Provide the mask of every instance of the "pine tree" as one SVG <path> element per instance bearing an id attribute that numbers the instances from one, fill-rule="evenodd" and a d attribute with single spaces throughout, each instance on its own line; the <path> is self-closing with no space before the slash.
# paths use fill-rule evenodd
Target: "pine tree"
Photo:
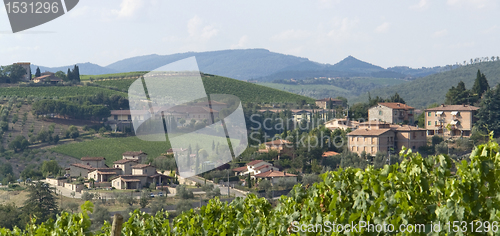
<path id="1" fill-rule="evenodd" d="M 27 217 L 31 216 L 35 216 L 37 218 L 37 222 L 44 222 L 50 218 L 55 219 L 55 217 L 59 211 L 56 202 L 56 198 L 53 192 L 50 188 L 48 184 L 41 182 L 36 182 L 27 187 L 29 192 L 28 197 L 24 204 L 23 210 Z"/>
<path id="2" fill-rule="evenodd" d="M 457 87 L 452 86 L 447 93 L 445 97 L 445 104 L 451 105 L 455 105 L 470 104 L 470 92 L 467 90 L 463 81 L 460 81 L 457 86 Z"/>
<path id="3" fill-rule="evenodd" d="M 41 76 L 41 72 L 39 67 L 38 66 L 35 73 L 35 77 L 40 77 Z"/>

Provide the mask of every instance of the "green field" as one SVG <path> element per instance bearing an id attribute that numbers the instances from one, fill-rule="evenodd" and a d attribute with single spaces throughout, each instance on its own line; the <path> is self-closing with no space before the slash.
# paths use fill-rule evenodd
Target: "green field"
<path id="1" fill-rule="evenodd" d="M 202 78 L 207 94 L 229 94 L 237 96 L 244 102 L 297 102 L 303 100 L 309 103 L 313 103 L 314 99 L 288 92 L 281 91 L 264 86 L 254 84 L 234 79 L 224 77 L 207 75 L 209 76 L 203 76 Z M 121 90 L 127 90 L 128 88 L 136 79 L 118 79 L 116 80 L 95 81 L 94 83 L 104 86 L 116 87 Z"/>
<path id="2" fill-rule="evenodd" d="M 98 79 L 114 79 L 131 77 L 135 77 L 140 76 L 149 72 L 145 71 L 138 71 L 140 72 L 136 72 L 116 73 L 112 74 L 92 75 L 81 75 L 80 78 L 81 81 L 87 81 L 91 79 L 89 78 Z"/>
<path id="3" fill-rule="evenodd" d="M 166 152 L 170 147 L 170 142 L 144 141 L 134 136 L 132 137 L 96 139 L 89 141 L 59 145 L 50 149 L 52 151 L 74 157 L 79 159 L 82 157 L 105 157 L 107 166 L 112 166 L 113 162 L 122 158 L 122 153 L 129 151 L 142 151 L 147 153 L 151 157 L 157 157 Z M 189 135 L 189 140 L 184 141 L 195 144 L 198 144 L 201 149 L 211 150 L 211 146 L 212 142 L 206 142 L 207 136 L 200 134 L 194 137 Z M 222 137 L 209 137 L 216 143 L 227 143 L 226 139 Z M 233 140 L 231 142 L 236 145 L 240 142 Z M 195 148 L 194 144 L 192 148 Z"/>
<path id="4" fill-rule="evenodd" d="M 97 87 L 77 86 L 53 86 L 49 87 L 8 87 L 0 88 L 0 96 L 11 96 L 26 97 L 30 95 L 37 97 L 45 97 L 49 98 L 56 97 L 62 97 L 82 95 L 94 95 L 101 92 L 108 96 L 114 94 L 122 95 L 123 96 L 127 96 L 127 94 L 122 92 L 112 90 L 104 88 Z"/>

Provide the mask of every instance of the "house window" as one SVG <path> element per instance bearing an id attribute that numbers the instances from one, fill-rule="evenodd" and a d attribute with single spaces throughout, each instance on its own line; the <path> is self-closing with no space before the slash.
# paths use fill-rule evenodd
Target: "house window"
<path id="1" fill-rule="evenodd" d="M 437 125 L 437 121 L 435 121 L 435 125 Z"/>
<path id="2" fill-rule="evenodd" d="M 147 169 L 146 170 L 145 168 L 144 173 L 147 173 Z"/>
<path id="3" fill-rule="evenodd" d="M 428 112 L 428 116 L 430 117 L 431 116 L 431 112 Z"/>
<path id="4" fill-rule="evenodd" d="M 431 121 L 428 121 L 428 125 L 430 126 L 431 125 Z"/>
<path id="5" fill-rule="evenodd" d="M 118 115 L 114 115 L 114 120 L 118 120 Z"/>
<path id="6" fill-rule="evenodd" d="M 131 120 L 131 115 L 128 115 L 128 120 Z"/>
<path id="7" fill-rule="evenodd" d="M 382 115 L 383 113 L 383 111 L 379 111 L 379 115 Z"/>

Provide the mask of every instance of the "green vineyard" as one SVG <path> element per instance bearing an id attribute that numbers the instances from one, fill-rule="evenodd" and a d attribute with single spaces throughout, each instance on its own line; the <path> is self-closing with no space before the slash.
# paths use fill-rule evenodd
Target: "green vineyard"
<path id="1" fill-rule="evenodd" d="M 289 196 L 282 196 L 275 208 L 268 200 L 250 195 L 243 199 L 238 198 L 228 204 L 214 199 L 200 209 L 182 213 L 171 221 L 166 217 L 166 213 L 160 212 L 153 216 L 137 211 L 123 224 L 122 235 L 300 235 L 500 235 L 498 224 L 500 220 L 500 160 L 499 145 L 493 141 L 476 148 L 471 154 L 470 160 L 454 161 L 445 155 L 432 156 L 427 158 L 405 149 L 399 154 L 404 158 L 401 163 L 379 169 L 370 166 L 364 170 L 348 168 L 323 174 L 323 181 L 310 186 L 296 185 Z M 111 227 L 110 223 L 105 223 L 101 232 L 91 233 L 89 229 L 92 223 L 87 212 L 91 212 L 92 204 L 88 202 L 82 206 L 83 213 L 75 214 L 61 213 L 55 221 L 50 221 L 43 224 L 28 224 L 24 230 L 16 228 L 12 231 L 5 229 L 0 230 L 0 235 L 110 235 Z M 369 224 L 392 225 L 381 230 L 360 227 L 360 221 Z M 420 225 L 420 231 L 406 232 L 399 231 L 401 225 Z M 342 231 L 338 228 L 327 227 L 328 222 L 343 226 Z M 433 231 L 436 224 L 441 224 L 440 231 Z"/>
<path id="2" fill-rule="evenodd" d="M 307 97 L 271 88 L 246 82 L 224 77 L 209 75 L 203 75 L 202 80 L 204 84 L 207 94 L 229 94 L 237 96 L 244 102 L 299 102 L 304 101 L 308 103 L 313 103 L 314 99 Z M 123 91 L 127 91 L 129 87 L 136 79 L 116 79 L 114 80 L 95 81 L 94 83 L 104 86 L 117 88 Z"/>

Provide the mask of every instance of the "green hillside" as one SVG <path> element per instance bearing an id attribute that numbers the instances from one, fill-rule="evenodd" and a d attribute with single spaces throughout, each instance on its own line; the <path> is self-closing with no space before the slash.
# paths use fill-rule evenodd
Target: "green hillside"
<path id="1" fill-rule="evenodd" d="M 309 103 L 313 103 L 315 99 L 287 92 L 281 91 L 271 88 L 238 80 L 225 77 L 204 74 L 202 78 L 207 94 L 229 94 L 237 96 L 244 102 L 295 102 L 303 100 Z M 128 90 L 128 87 L 137 79 L 126 79 L 105 80 L 101 81 L 95 81 L 94 83 L 104 86 L 115 87 L 123 91 Z"/>
<path id="2" fill-rule="evenodd" d="M 362 78 L 344 78 L 333 81 L 324 81 L 320 84 L 296 84 L 274 83 L 258 83 L 261 85 L 272 88 L 318 99 L 329 97 L 337 97 L 339 96 L 347 98 L 349 100 L 353 99 L 366 92 L 374 88 L 384 87 L 406 83 L 409 81 L 393 78 L 374 78 L 364 77 Z"/>
<path id="3" fill-rule="evenodd" d="M 90 75 L 81 75 L 80 78 L 81 81 L 87 81 L 91 79 L 89 78 L 96 79 L 112 79 L 125 78 L 141 76 L 142 75 L 148 73 L 147 71 L 141 71 L 137 72 L 130 72 L 118 73 L 110 74 Z"/>
<path id="4" fill-rule="evenodd" d="M 435 74 L 406 83 L 383 88 L 374 89 L 370 91 L 372 97 L 378 96 L 385 97 L 392 95 L 396 92 L 410 105 L 418 108 L 422 108 L 434 103 L 440 104 L 444 102 L 446 93 L 452 86 L 456 86 L 460 80 L 465 83 L 467 89 L 471 88 L 475 80 L 478 69 L 485 74 L 491 88 L 500 83 L 500 61 L 496 61 L 494 62 L 486 62 L 465 66 L 449 71 Z M 350 103 L 361 102 L 366 102 L 368 99 L 368 94 L 366 93 L 357 98 L 349 101 Z"/>

